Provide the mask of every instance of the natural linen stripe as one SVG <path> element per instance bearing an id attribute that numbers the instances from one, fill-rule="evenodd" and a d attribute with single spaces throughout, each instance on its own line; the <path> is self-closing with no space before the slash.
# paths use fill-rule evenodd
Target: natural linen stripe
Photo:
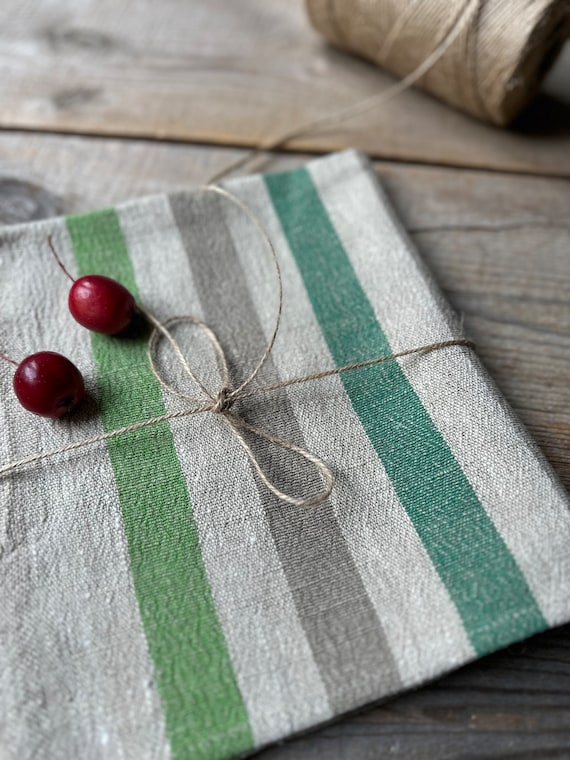
<path id="1" fill-rule="evenodd" d="M 249 463 L 244 451 L 219 417 L 209 415 L 205 418 L 183 419 L 172 425 L 174 443 L 191 498 L 204 563 L 213 597 L 257 747 L 333 717 L 326 693 L 294 606 L 291 592 L 272 538 L 256 483 L 249 475 Z M 202 319 L 201 295 L 193 278 L 189 260 L 166 197 L 162 196 L 128 204 L 118 210 L 121 227 L 126 240 L 141 300 L 154 315 L 163 320 L 173 313 L 192 312 Z M 193 350 L 190 359 L 202 378 L 213 385 L 217 379 L 206 370 L 210 356 L 208 351 Z M 168 413 L 180 409 L 180 400 L 166 392 L 163 399 Z M 178 203 L 182 208 L 192 203 L 190 194 L 179 194 Z M 272 266 L 264 249 L 258 252 L 260 261 Z M 272 293 L 275 286 L 275 275 L 272 269 L 268 293 Z M 222 467 L 219 448 L 224 446 Z M 272 330 L 273 311 L 268 319 Z M 196 255 L 209 255 L 206 249 Z"/>
<path id="2" fill-rule="evenodd" d="M 316 509 L 286 507 L 260 482 L 259 491 L 274 542 L 292 593 L 298 616 L 309 642 L 331 705 L 337 713 L 354 706 L 356 697 L 361 703 L 378 691 L 378 675 L 382 673 L 383 687 L 393 692 L 400 683 L 399 675 L 379 620 L 371 604 L 341 532 L 329 500 Z M 174 216 L 187 250 L 196 287 L 200 294 L 204 318 L 226 348 L 234 383 L 241 383 L 257 359 L 260 348 L 265 344 L 264 335 L 230 236 L 223 222 L 224 201 L 212 195 L 199 194 L 193 197 L 173 196 L 171 202 Z M 301 447 L 306 447 L 286 392 L 280 391 L 264 399 L 264 404 L 244 402 L 248 420 L 258 426 L 275 430 Z M 273 461 L 274 474 L 285 480 L 284 490 L 291 492 L 295 482 L 301 482 L 304 491 L 313 492 L 316 472 L 301 466 L 291 485 L 288 466 L 283 473 L 278 461 Z M 280 380 L 271 355 L 264 368 L 264 383 Z M 370 651 L 376 652 L 375 670 L 370 667 Z"/>
<path id="3" fill-rule="evenodd" d="M 545 627 L 546 623 L 522 573 L 479 502 L 473 489 L 397 363 L 390 362 L 345 374 L 341 377 L 351 401 L 399 496 L 459 611 L 469 637 L 477 653 L 483 654 Z M 389 352 L 391 348 L 334 229 L 307 170 L 302 168 L 293 172 L 266 175 L 265 181 L 329 348 L 338 365 Z"/>
<path id="4" fill-rule="evenodd" d="M 461 664 L 473 657 L 474 653 L 456 608 L 422 544 L 350 402 L 340 378 L 334 377 L 306 387 L 288 389 L 288 395 L 308 448 L 317 452 L 338 476 L 331 497 L 337 520 L 384 630 L 404 686 L 410 686 L 435 675 L 452 664 Z M 281 376 L 316 372 L 334 364 L 262 178 L 255 176 L 234 181 L 228 186 L 263 222 L 279 253 L 284 286 L 282 322 L 272 356 Z M 247 218 L 234 207 L 227 205 L 222 208 L 267 341 L 270 336 L 275 307 L 274 300 L 267 295 L 272 292 L 274 273 L 261 241 Z M 375 672 L 376 653 L 369 652 L 371 672 Z M 348 684 L 357 700 L 359 684 Z M 362 214 L 368 213 L 365 201 Z"/>
<path id="5" fill-rule="evenodd" d="M 164 711 L 168 736 L 175 759 L 210 760 L 227 757 L 250 748 L 253 742 L 245 710 L 236 683 L 205 573 L 190 501 L 173 443 L 169 424 L 165 422 L 106 441 L 114 472 L 129 548 L 133 580 Z M 161 390 L 148 365 L 146 354 L 147 334 L 124 336 L 119 339 L 91 332 L 93 353 L 98 379 L 100 411 L 105 431 L 165 413 Z M 118 280 L 138 298 L 138 291 L 125 242 L 114 209 L 66 218 L 80 275 L 91 273 L 103 273 Z"/>
<path id="6" fill-rule="evenodd" d="M 498 391 L 479 361 L 476 352 L 446 351 L 427 354 L 418 362 L 402 362 L 402 369 L 470 482 L 479 500 L 513 555 L 549 625 L 556 625 L 565 619 L 568 602 L 568 592 L 552 593 L 551 576 L 554 572 L 562 589 L 570 589 L 570 525 L 567 493 L 543 455 Z M 313 161 L 309 170 L 337 233 L 392 348 L 396 352 L 408 346 L 450 339 L 458 333 L 458 322 L 397 218 L 366 157 L 354 151 L 347 151 L 325 160 Z M 392 244 L 382 247 L 382 267 L 371 267 L 379 240 L 390 240 Z M 525 445 L 512 445 L 514 429 Z"/>
<path id="7" fill-rule="evenodd" d="M 0 754 L 1 760 L 134 758 L 167 760 L 170 756 L 161 707 L 129 567 L 128 550 L 111 467 L 106 451 L 98 446 L 81 465 L 74 458 L 37 470 L 22 471 L 9 478 L 0 478 Z M 46 236 L 53 232 L 64 259 L 73 266 L 70 242 L 62 220 L 51 220 L 22 227 L 4 227 L 0 232 L 0 313 L 0 345 L 8 345 L 17 357 L 48 347 L 71 357 L 84 372 L 89 389 L 94 374 L 89 334 L 71 319 L 66 306 L 70 282 L 43 257 Z M 39 450 L 65 442 L 79 425 L 84 435 L 101 434 L 101 420 L 88 400 L 72 419 L 54 422 L 31 417 L 13 398 L 11 368 L 0 373 L 0 449 L 2 456 L 19 455 L 26 446 Z"/>

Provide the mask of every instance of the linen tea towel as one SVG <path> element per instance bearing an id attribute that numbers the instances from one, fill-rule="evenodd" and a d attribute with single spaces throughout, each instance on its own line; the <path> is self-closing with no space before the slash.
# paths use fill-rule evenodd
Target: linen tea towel
<path id="1" fill-rule="evenodd" d="M 0 746 L 3 758 L 204 758 L 231 758 L 433 678 L 468 661 L 570 618 L 570 520 L 567 495 L 469 347 L 455 346 L 289 388 L 241 403 L 242 417 L 315 453 L 331 466 L 336 481 L 330 499 L 320 507 L 300 509 L 283 504 L 258 480 L 241 446 L 220 418 L 212 413 L 161 423 L 0 476 Z M 48 233 L 74 276 L 97 272 L 119 279 L 159 320 L 191 312 L 214 328 L 229 358 L 234 385 L 247 375 L 265 348 L 275 310 L 274 272 L 258 233 L 239 209 L 210 194 L 198 191 L 145 199 L 98 212 L 1 230 L 0 350 L 20 358 L 41 349 L 60 351 L 83 371 L 90 397 L 72 418 L 55 422 L 29 416 L 12 397 L 10 365 L 1 368 L 0 463 L 182 408 L 180 400 L 162 389 L 148 367 L 145 330 L 117 337 L 89 334 L 70 318 L 66 305 L 68 283 L 45 249 Z M 261 380 L 267 383 L 459 336 L 456 320 L 401 229 L 364 156 L 350 151 L 316 160 L 292 172 L 235 179 L 226 185 L 259 216 L 277 247 L 283 274 L 284 308 L 279 336 Z M 318 475 L 292 455 L 257 440 L 256 448 L 278 484 L 305 495 L 319 487 Z M 207 384 L 218 381 L 211 350 L 188 335 L 191 364 Z"/>

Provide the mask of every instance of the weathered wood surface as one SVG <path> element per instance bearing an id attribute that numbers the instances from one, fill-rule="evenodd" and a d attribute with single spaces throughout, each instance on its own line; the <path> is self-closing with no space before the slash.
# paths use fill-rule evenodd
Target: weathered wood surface
<path id="1" fill-rule="evenodd" d="M 310 27 L 302 0 L 240 0 L 236 3 L 225 0 L 161 0 L 160 4 L 149 0 L 55 0 L 39 3 L 5 0 L 0 5 L 0 127 L 137 137 L 248 146 L 382 90 L 393 81 L 378 68 L 330 48 Z M 570 172 L 570 52 L 550 78 L 544 93 L 512 132 L 503 131 L 477 122 L 413 90 L 331 132 L 293 142 L 294 149 L 324 151 L 353 144 L 380 158 L 568 176 Z"/>
<path id="2" fill-rule="evenodd" d="M 566 485 L 570 487 L 570 232 L 568 216 L 570 185 L 563 180 L 379 163 L 376 167 L 403 221 L 452 304 L 465 315 L 465 325 L 494 378 L 541 445 Z M 475 663 L 422 689 L 259 754 L 260 760 L 452 760 L 479 758 L 570 758 L 570 626 L 565 626 Z M 167 191 L 197 184 L 239 155 L 239 151 L 137 141 L 0 133 L 0 222 L 12 223 L 112 204 L 144 194 Z M 280 157 L 271 167 L 282 168 L 302 161 L 302 156 Z"/>

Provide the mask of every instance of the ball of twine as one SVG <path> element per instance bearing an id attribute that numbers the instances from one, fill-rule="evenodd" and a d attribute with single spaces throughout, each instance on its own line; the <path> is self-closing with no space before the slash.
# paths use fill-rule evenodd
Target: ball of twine
<path id="1" fill-rule="evenodd" d="M 484 0 L 466 5 L 465 0 L 306 0 L 309 16 L 315 28 L 335 45 L 379 64 L 397 76 L 404 77 L 430 55 L 454 25 L 461 23 L 461 31 L 435 65 L 415 84 L 440 99 L 480 119 L 499 125 L 506 125 L 520 113 L 535 95 L 543 77 L 554 61 L 570 31 L 570 1 L 563 0 Z M 463 18 L 467 10 L 470 18 Z"/>

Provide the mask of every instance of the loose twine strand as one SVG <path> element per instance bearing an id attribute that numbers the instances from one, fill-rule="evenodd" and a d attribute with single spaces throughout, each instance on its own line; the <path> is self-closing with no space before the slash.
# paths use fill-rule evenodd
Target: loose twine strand
<path id="1" fill-rule="evenodd" d="M 453 16 L 450 25 L 445 29 L 440 41 L 433 50 L 404 78 L 376 94 L 327 115 L 310 120 L 274 138 L 270 138 L 211 176 L 205 186 L 212 186 L 227 176 L 248 165 L 256 158 L 285 146 L 295 139 L 321 133 L 355 117 L 385 104 L 408 90 L 426 74 L 440 60 L 462 32 L 478 14 L 482 0 L 465 0 L 457 14 Z M 393 45 L 398 35 L 394 33 L 386 43 Z M 400 24 L 396 24 L 399 32 Z"/>
<path id="2" fill-rule="evenodd" d="M 278 302 L 273 331 L 261 357 L 248 377 L 237 388 L 232 388 L 227 357 L 214 331 L 203 321 L 190 315 L 176 316 L 162 322 L 139 304 L 138 309 L 153 327 L 147 346 L 147 357 L 153 374 L 165 391 L 191 404 L 187 408 L 156 416 L 97 435 L 24 457 L 0 466 L 0 476 L 26 466 L 165 422 L 209 412 L 219 415 L 227 424 L 244 450 L 254 469 L 269 491 L 286 504 L 299 507 L 318 506 L 329 498 L 334 484 L 333 472 L 322 459 L 309 451 L 256 425 L 250 424 L 232 411 L 235 402 L 292 386 L 327 378 L 416 354 L 422 354 L 455 346 L 473 349 L 474 345 L 469 339 L 461 338 L 439 341 L 394 353 L 283 380 L 270 384 L 251 387 L 272 353 L 282 319 L 283 297 L 282 277 L 277 253 L 267 230 L 257 215 L 235 195 L 214 183 L 248 164 L 257 156 L 284 146 L 293 139 L 327 129 L 387 102 L 411 87 L 443 56 L 469 21 L 471 12 L 478 12 L 480 0 L 467 0 L 433 52 L 415 69 L 403 79 L 380 93 L 332 114 L 306 123 L 258 146 L 214 175 L 201 189 L 219 195 L 237 206 L 253 223 L 270 253 L 276 278 Z M 324 483 L 322 490 L 314 495 L 297 497 L 280 490 L 264 471 L 246 437 L 248 433 L 263 439 L 276 446 L 300 456 L 316 468 Z M 206 388 L 189 364 L 178 342 L 169 328 L 182 322 L 192 324 L 202 331 L 213 346 L 222 374 L 221 388 L 214 392 Z M 198 396 L 179 390 L 163 376 L 155 361 L 157 346 L 162 338 L 168 342 L 185 373 L 202 393 Z"/>
<path id="3" fill-rule="evenodd" d="M 224 350 L 214 331 L 203 321 L 191 315 L 174 316 L 162 322 L 142 306 L 136 307 L 153 327 L 147 346 L 147 357 L 152 373 L 165 391 L 182 399 L 189 404 L 187 408 L 157 416 L 121 427 L 112 431 L 69 443 L 47 451 L 39 452 L 1 466 L 0 475 L 6 474 L 25 466 L 42 461 L 164 422 L 209 412 L 219 415 L 226 423 L 244 450 L 254 469 L 269 491 L 286 504 L 299 507 L 318 506 L 328 499 L 332 491 L 334 479 L 331 469 L 320 457 L 288 440 L 274 434 L 257 425 L 250 424 L 231 410 L 237 401 L 307 382 L 316 381 L 415 354 L 425 353 L 453 346 L 473 347 L 473 342 L 463 338 L 435 342 L 399 352 L 282 380 L 268 385 L 252 385 L 272 353 L 282 319 L 283 301 L 282 275 L 275 246 L 261 221 L 237 196 L 220 187 L 204 186 L 203 191 L 218 194 L 237 206 L 251 219 L 260 233 L 271 255 L 277 286 L 278 302 L 273 330 L 263 353 L 251 372 L 239 386 L 232 388 L 228 361 Z M 280 490 L 264 471 L 256 455 L 246 439 L 246 434 L 254 435 L 286 451 L 297 454 L 315 467 L 323 481 L 323 488 L 314 495 L 297 497 Z M 179 323 L 190 323 L 204 333 L 213 347 L 221 372 L 221 386 L 216 392 L 208 389 L 191 367 L 170 328 Z M 168 342 L 185 373 L 200 391 L 202 395 L 195 395 L 176 388 L 162 373 L 155 359 L 160 339 Z"/>

